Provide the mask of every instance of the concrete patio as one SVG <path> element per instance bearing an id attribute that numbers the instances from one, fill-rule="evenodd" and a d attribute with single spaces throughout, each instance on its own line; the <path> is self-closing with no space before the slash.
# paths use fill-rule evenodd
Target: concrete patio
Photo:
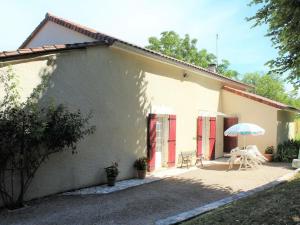
<path id="1" fill-rule="evenodd" d="M 249 190 L 268 183 L 292 171 L 289 164 L 279 163 L 270 163 L 255 169 L 251 169 L 243 171 L 238 171 L 236 166 L 232 171 L 227 171 L 228 165 L 222 162 L 218 162 L 213 164 L 208 165 L 201 169 L 192 169 L 180 174 L 174 175 L 165 179 L 134 187 L 108 194 L 77 195 L 73 196 L 67 195 L 57 195 L 29 202 L 27 208 L 14 212 L 0 211 L 0 224 L 10 225 L 11 224 L 38 225 L 42 224 L 49 225 L 87 225 L 110 224 L 153 224 L 157 221 L 195 208 L 220 199 L 230 196 L 235 193 Z"/>

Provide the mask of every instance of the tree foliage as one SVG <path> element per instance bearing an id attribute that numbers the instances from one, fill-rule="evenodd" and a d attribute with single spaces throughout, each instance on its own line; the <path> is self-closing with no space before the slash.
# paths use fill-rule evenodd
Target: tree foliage
<path id="1" fill-rule="evenodd" d="M 197 39 L 191 39 L 187 33 L 182 39 L 175 31 L 166 31 L 161 33 L 161 38 L 153 37 L 148 38 L 149 44 L 146 48 L 156 51 L 175 58 L 192 64 L 200 67 L 207 68 L 211 64 L 216 64 L 216 57 L 214 54 L 210 53 L 205 49 L 198 50 L 197 46 Z M 218 66 L 217 71 L 223 75 L 228 77 L 237 79 L 238 74 L 237 71 L 229 70 L 230 64 L 228 60 L 222 60 Z"/>
<path id="2" fill-rule="evenodd" d="M 261 96 L 277 101 L 293 106 L 297 108 L 300 108 L 300 100 L 297 96 L 297 92 L 295 91 L 288 93 L 285 91 L 284 82 L 277 74 L 261 74 L 257 72 L 253 72 L 255 73 L 249 73 L 245 74 L 242 80 L 244 82 L 254 86 L 254 88 L 253 92 Z"/>
<path id="3" fill-rule="evenodd" d="M 266 35 L 270 37 L 273 44 L 278 51 L 278 57 L 274 59 L 267 62 L 273 72 L 281 73 L 288 72 L 288 80 L 296 87 L 300 87 L 300 0 L 252 0 L 250 5 L 259 5 L 260 7 L 257 12 L 253 17 L 248 18 L 249 21 L 253 21 L 255 22 L 254 26 L 258 26 L 264 24 L 268 24 L 268 31 Z"/>
<path id="4" fill-rule="evenodd" d="M 89 125 L 91 114 L 85 116 L 81 114 L 80 110 L 73 112 L 69 111 L 64 105 L 47 104 L 43 106 L 38 105 L 38 99 L 47 86 L 49 79 L 44 75 L 42 83 L 35 88 L 30 96 L 25 102 L 21 103 L 16 77 L 11 68 L 8 71 L 1 74 L 1 80 L 4 87 L 5 95 L 0 105 L 0 195 L 6 207 L 11 208 L 17 208 L 23 206 L 24 196 L 38 169 L 49 157 L 52 154 L 63 151 L 69 151 L 76 152 L 76 144 L 87 135 L 93 133 L 95 127 Z"/>

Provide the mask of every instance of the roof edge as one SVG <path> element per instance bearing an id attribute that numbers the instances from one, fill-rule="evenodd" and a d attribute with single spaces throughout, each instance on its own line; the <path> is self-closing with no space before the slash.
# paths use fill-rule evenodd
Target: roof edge
<path id="1" fill-rule="evenodd" d="M 61 18 L 47 12 L 43 20 L 30 35 L 24 42 L 19 49 L 26 47 L 26 46 L 43 27 L 47 23 L 45 22 L 51 21 L 57 24 L 65 27 L 72 30 L 80 33 L 96 40 L 103 41 L 103 40 L 107 41 L 111 43 L 117 42 L 131 47 L 160 58 L 160 59 L 167 60 L 174 64 L 174 62 L 183 66 L 191 68 L 205 73 L 211 75 L 213 79 L 221 80 L 225 83 L 230 84 L 234 84 L 234 86 L 244 90 L 253 88 L 253 86 L 227 77 L 221 74 L 213 72 L 201 67 L 192 64 L 163 54 L 159 52 L 154 51 L 122 40 L 99 32 L 93 29 L 81 25 L 65 19 Z"/>
<path id="2" fill-rule="evenodd" d="M 139 46 L 130 44 L 130 43 L 118 40 L 115 40 L 114 44 L 111 46 L 115 47 L 120 48 L 126 51 L 133 52 L 133 51 L 133 49 L 138 51 L 134 51 L 135 54 L 139 54 L 144 56 L 147 57 L 161 61 L 164 61 L 173 66 L 175 66 L 192 70 L 197 73 L 201 72 L 205 73 L 207 77 L 211 79 L 215 79 L 221 82 L 227 83 L 227 85 L 231 85 L 243 90 L 248 90 L 246 89 L 254 88 L 254 86 L 232 79 L 220 74 L 210 71 L 207 69 L 194 65 L 178 59 L 162 54 L 158 52 L 140 47 Z M 128 47 L 132 48 L 134 48 L 132 49 L 128 49 Z M 127 47 L 126 49 L 125 46 L 127 46 Z"/>
<path id="3" fill-rule="evenodd" d="M 255 94 L 245 91 L 235 89 L 231 87 L 225 86 L 224 85 L 222 89 L 238 95 L 255 101 L 281 110 L 291 111 L 295 112 L 299 114 L 300 113 L 300 109 L 293 107 L 277 101 Z"/>
<path id="4" fill-rule="evenodd" d="M 69 44 L 48 45 L 40 46 L 42 47 L 31 48 L 19 49 L 15 51 L 6 51 L 0 52 L 0 62 L 5 62 L 11 60 L 19 59 L 23 57 L 48 54 L 60 51 L 72 50 L 77 49 L 84 49 L 88 47 L 95 46 L 110 46 L 112 43 L 108 41 L 104 40 L 101 41 L 89 42 L 88 42 Z"/>

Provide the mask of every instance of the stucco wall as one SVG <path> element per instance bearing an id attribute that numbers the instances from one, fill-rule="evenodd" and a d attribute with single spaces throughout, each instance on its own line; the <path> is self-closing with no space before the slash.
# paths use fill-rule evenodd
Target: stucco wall
<path id="1" fill-rule="evenodd" d="M 295 113 L 286 111 L 279 110 L 277 114 L 278 125 L 277 128 L 277 142 L 278 144 L 283 142 L 289 139 L 294 139 L 295 137 Z"/>
<path id="2" fill-rule="evenodd" d="M 68 44 L 75 43 L 88 42 L 95 41 L 95 39 L 93 39 L 84 35 L 69 29 L 55 23 L 51 21 L 48 21 L 42 28 L 27 45 L 26 48 L 39 47 L 44 45 L 59 44 Z"/>
<path id="3" fill-rule="evenodd" d="M 276 147 L 277 143 L 277 109 L 273 107 L 266 105 L 250 99 L 234 94 L 225 90 L 222 90 L 222 97 L 223 111 L 226 115 L 233 116 L 237 116 L 239 120 L 239 123 L 246 122 L 257 124 L 266 130 L 265 135 L 261 136 L 247 136 L 246 140 L 246 144 L 255 144 L 258 148 L 263 153 L 266 147 L 272 145 Z M 238 137 L 238 145 L 243 146 L 244 144 L 243 137 Z"/>
<path id="4" fill-rule="evenodd" d="M 183 77 L 184 71 L 173 67 L 166 66 L 162 67 L 160 63 L 153 63 L 149 64 L 147 60 L 136 59 L 142 63 L 145 70 L 145 82 L 147 82 L 147 86 L 146 93 L 150 111 L 157 106 L 164 106 L 161 108 L 168 108 L 171 112 L 177 116 L 176 124 L 177 134 L 176 144 L 177 156 L 182 151 L 196 151 L 196 122 L 197 118 L 200 114 L 200 111 L 207 111 L 211 116 L 215 116 L 215 112 L 219 111 L 220 90 L 221 86 L 218 82 L 198 75 L 193 73 L 188 73 L 187 79 Z M 216 151 L 220 152 L 221 145 L 216 145 Z"/>
<path id="5" fill-rule="evenodd" d="M 31 88 L 40 82 L 40 75 L 46 73 L 51 75 L 51 85 L 41 98 L 41 102 L 46 101 L 49 97 L 54 98 L 57 103 L 64 103 L 74 109 L 80 108 L 84 112 L 93 110 L 94 116 L 91 123 L 97 126 L 97 131 L 79 144 L 78 149 L 78 154 L 74 155 L 66 152 L 53 155 L 48 162 L 41 167 L 34 180 L 26 197 L 27 199 L 105 182 L 104 167 L 108 166 L 114 160 L 119 163 L 121 173 L 118 179 L 124 179 L 134 176 L 133 162 L 137 157 L 146 155 L 146 120 L 148 113 L 153 111 L 156 106 L 167 106 L 177 117 L 177 152 L 196 150 L 196 120 L 200 110 L 214 113 L 221 110 L 220 105 L 220 83 L 192 73 L 185 79 L 182 75 L 184 71 L 180 69 L 118 50 L 106 47 L 93 47 L 86 50 L 77 50 L 53 55 L 47 59 L 42 58 L 25 62 L 19 62 L 13 65 L 13 69 L 20 78 L 22 88 L 21 92 L 24 96 L 29 94 Z M 217 141 L 217 152 L 222 153 L 222 138 Z M 218 135 L 222 135 L 219 128 Z"/>

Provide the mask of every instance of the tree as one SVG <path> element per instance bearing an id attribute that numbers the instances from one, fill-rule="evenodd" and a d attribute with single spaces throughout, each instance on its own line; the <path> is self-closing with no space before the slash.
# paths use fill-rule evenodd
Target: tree
<path id="1" fill-rule="evenodd" d="M 270 37 L 273 44 L 278 51 L 278 57 L 267 62 L 270 67 L 272 72 L 280 73 L 289 72 L 287 80 L 294 84 L 295 87 L 300 88 L 300 16 L 300 0 L 252 0 L 250 5 L 257 5 L 261 6 L 255 15 L 247 19 L 250 21 L 254 21 L 254 27 L 264 24 L 268 24 L 268 31 L 266 36 Z"/>
<path id="2" fill-rule="evenodd" d="M 49 156 L 55 153 L 63 151 L 70 151 L 76 154 L 76 144 L 87 135 L 94 133 L 95 127 L 88 124 L 92 114 L 83 116 L 79 110 L 75 112 L 71 112 L 63 105 L 45 104 L 45 106 L 40 106 L 38 100 L 49 81 L 48 77 L 43 77 L 43 82 L 34 89 L 30 97 L 24 103 L 20 102 L 20 96 L 17 90 L 18 83 L 10 68 L 8 71 L 1 74 L 1 80 L 4 87 L 5 95 L 3 100 L 0 105 L 0 194 L 5 206 L 11 209 L 18 208 L 23 206 L 24 196 L 30 185 L 37 171 L 44 162 L 49 159 Z"/>
<path id="3" fill-rule="evenodd" d="M 216 64 L 216 57 L 213 53 L 208 53 L 206 49 L 198 50 L 196 45 L 197 43 L 197 39 L 191 39 L 187 33 L 182 39 L 175 31 L 166 31 L 161 33 L 161 38 L 153 37 L 148 38 L 149 44 L 146 48 L 156 51 L 175 58 L 189 63 L 200 67 L 207 68 L 211 64 Z M 217 71 L 223 75 L 228 77 L 237 79 L 238 73 L 235 71 L 229 69 L 230 64 L 228 60 L 222 60 L 222 63 L 217 67 Z"/>
<path id="4" fill-rule="evenodd" d="M 254 73 L 249 73 L 245 74 L 242 80 L 244 82 L 254 86 L 255 87 L 253 91 L 254 93 L 267 98 L 287 104 L 293 106 L 297 108 L 300 108 L 300 99 L 296 97 L 296 92 L 286 93 L 284 85 L 284 81 L 276 74 L 261 74 L 257 72 Z"/>
<path id="5" fill-rule="evenodd" d="M 217 69 L 218 73 L 219 73 L 227 77 L 232 78 L 237 80 L 238 78 L 239 73 L 237 71 L 229 69 L 230 65 L 229 61 L 224 59 L 221 61 L 222 63 L 218 65 Z"/>

